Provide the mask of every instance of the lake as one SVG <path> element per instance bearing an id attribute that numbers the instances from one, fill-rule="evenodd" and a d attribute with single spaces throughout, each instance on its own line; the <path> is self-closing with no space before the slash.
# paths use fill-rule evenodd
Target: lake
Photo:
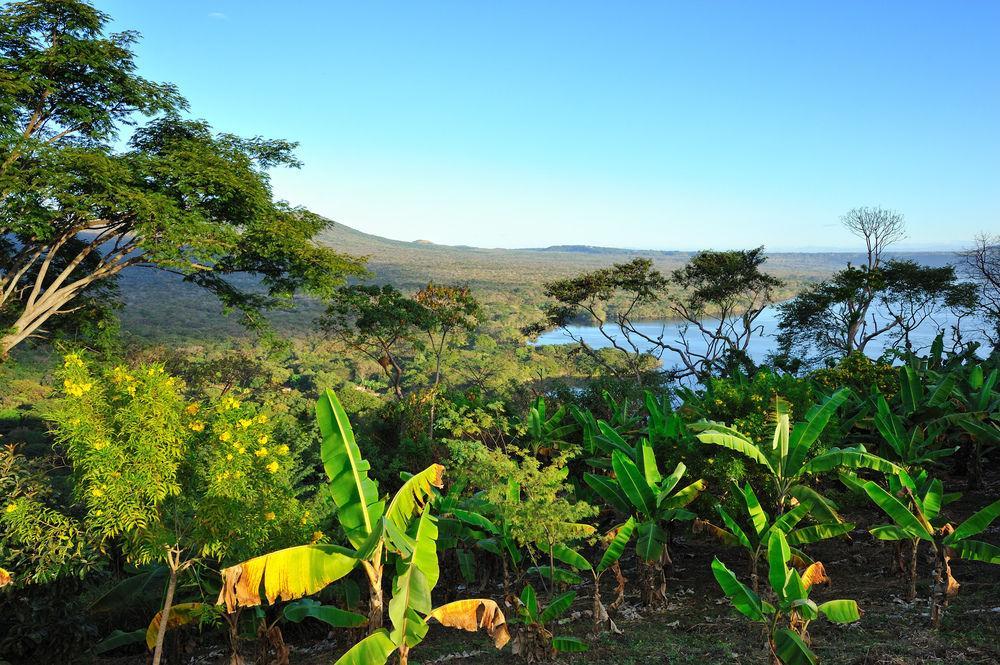
<path id="1" fill-rule="evenodd" d="M 775 337 L 778 320 L 778 307 L 772 306 L 765 309 L 757 320 L 757 324 L 763 327 L 763 334 L 754 336 L 747 351 L 754 361 L 760 362 L 777 347 Z M 917 351 L 925 351 L 941 329 L 946 330 L 946 337 L 956 319 L 950 312 L 940 312 L 933 320 L 927 319 L 911 336 L 911 341 Z M 634 328 L 654 338 L 663 334 L 666 341 L 674 339 L 683 325 L 680 321 L 659 321 L 638 322 Z M 611 344 L 595 326 L 575 325 L 567 327 L 570 333 L 582 339 L 593 348 L 608 348 Z M 544 332 L 537 340 L 537 345 L 550 345 L 571 344 L 575 342 L 562 328 Z M 869 343 L 865 352 L 872 357 L 879 357 L 893 339 L 890 335 L 884 335 Z M 694 352 L 704 352 L 705 345 L 695 329 L 688 332 Z M 667 350 L 663 355 L 663 367 L 672 367 L 676 362 L 676 356 Z M 644 352 L 653 349 L 652 345 L 639 339 L 637 343 Z M 978 338 L 964 331 L 964 336 L 970 340 Z M 963 324 L 963 331 L 970 327 L 970 323 L 967 319 Z M 618 335 L 612 335 L 617 338 L 621 333 L 619 328 Z"/>

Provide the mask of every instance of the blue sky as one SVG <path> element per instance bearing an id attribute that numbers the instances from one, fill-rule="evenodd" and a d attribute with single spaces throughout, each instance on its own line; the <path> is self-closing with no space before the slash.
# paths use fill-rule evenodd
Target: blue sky
<path id="1" fill-rule="evenodd" d="M 725 248 L 764 244 L 773 249 L 851 247 L 855 241 L 838 227 L 838 216 L 855 205 L 884 205 L 907 214 L 911 247 L 958 247 L 979 231 L 1000 229 L 1000 3 L 994 2 L 567 2 L 352 2 L 217 0 L 96 0 L 116 20 L 113 28 L 140 30 L 140 72 L 151 78 L 176 82 L 192 104 L 192 112 L 223 130 L 298 140 L 304 169 L 273 174 L 277 195 L 364 231 L 404 240 L 506 247 L 584 244 L 666 249 Z"/>

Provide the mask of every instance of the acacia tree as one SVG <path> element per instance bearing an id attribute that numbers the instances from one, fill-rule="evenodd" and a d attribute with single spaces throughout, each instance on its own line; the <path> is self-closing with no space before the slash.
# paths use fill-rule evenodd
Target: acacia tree
<path id="1" fill-rule="evenodd" d="M 214 133 L 206 122 L 180 118 L 187 105 L 174 85 L 148 81 L 136 74 L 133 48 L 139 36 L 134 32 L 104 34 L 110 17 L 79 0 L 30 0 L 8 4 L 0 12 L 0 316 L 0 354 L 6 356 L 11 349 L 87 303 L 87 298 L 107 298 L 102 288 L 129 266 L 169 271 L 216 294 L 227 308 L 240 309 L 248 323 L 262 324 L 261 311 L 288 303 L 297 290 L 327 296 L 346 275 L 364 272 L 360 261 L 314 244 L 311 239 L 330 223 L 311 213 L 273 201 L 267 170 L 277 166 L 298 166 L 291 142 Z M 123 151 L 110 146 L 138 119 L 156 117 L 134 130 Z M 241 273 L 256 277 L 252 284 L 232 278 Z"/>
<path id="2" fill-rule="evenodd" d="M 379 364 L 385 374 L 394 395 L 398 398 L 403 397 L 404 350 L 411 346 L 417 333 L 429 327 L 430 317 L 428 310 L 414 299 L 410 298 L 391 285 L 351 285 L 339 289 L 331 300 L 324 315 L 319 321 L 320 328 L 348 347 L 357 351 Z"/>
<path id="3" fill-rule="evenodd" d="M 667 351 L 674 355 L 680 364 L 667 370 L 669 378 L 704 377 L 714 373 L 725 373 L 735 364 L 746 364 L 748 347 L 753 337 L 764 332 L 756 320 L 773 299 L 774 290 L 783 283 L 760 270 L 766 259 L 763 247 L 750 250 L 698 252 L 683 268 L 673 271 L 672 279 L 684 291 L 665 306 L 684 322 L 676 338 L 667 338 L 665 325 L 657 335 L 640 325 L 637 312 L 664 299 L 670 282 L 645 259 L 637 258 L 633 261 L 546 284 L 546 294 L 557 302 L 546 307 L 549 324 L 562 327 L 586 354 L 614 373 L 617 369 L 579 335 L 574 334 L 569 326 L 582 315 L 591 319 L 622 361 L 627 371 L 641 384 L 652 359 L 660 362 Z"/>
<path id="4" fill-rule="evenodd" d="M 453 334 L 461 331 L 472 332 L 478 324 L 482 309 L 467 286 L 443 286 L 430 283 L 415 294 L 414 300 L 424 308 L 427 315 L 424 320 L 423 330 L 428 340 L 428 346 L 434 358 L 434 370 L 430 388 L 429 436 L 433 439 L 434 419 L 437 392 L 441 382 L 442 372 L 442 362 L 449 345 L 454 339 Z"/>
<path id="5" fill-rule="evenodd" d="M 975 286 L 978 312 L 985 321 L 986 327 L 982 332 L 994 347 L 1000 344 L 1000 235 L 983 233 L 976 237 L 973 246 L 962 254 L 965 277 Z"/>
<path id="6" fill-rule="evenodd" d="M 636 329 L 632 316 L 637 308 L 657 302 L 667 286 L 667 279 L 654 268 L 648 259 L 636 258 L 631 261 L 569 278 L 545 283 L 545 294 L 556 301 L 545 306 L 545 313 L 549 324 L 560 327 L 574 340 L 581 350 L 612 374 L 622 373 L 622 367 L 613 364 L 579 335 L 573 333 L 569 326 L 582 315 L 588 317 L 618 356 L 626 373 L 634 377 L 640 385 L 649 369 L 649 358 L 660 359 L 665 347 Z"/>
<path id="7" fill-rule="evenodd" d="M 842 217 L 842 224 L 866 243 L 865 263 L 859 267 L 850 264 L 827 280 L 814 285 L 780 306 L 778 337 L 780 355 L 787 357 L 796 354 L 805 357 L 814 354 L 811 362 L 863 351 L 876 339 L 888 337 L 893 345 L 910 345 L 910 333 L 945 309 L 958 309 L 971 306 L 972 292 L 968 285 L 959 282 L 954 268 L 949 266 L 938 268 L 923 266 L 909 260 L 885 259 L 886 247 L 905 237 L 905 224 L 901 214 L 880 208 L 855 208 Z"/>
<path id="8" fill-rule="evenodd" d="M 767 306 L 773 303 L 775 289 L 782 286 L 782 281 L 760 270 L 767 258 L 762 246 L 751 250 L 721 251 L 701 251 L 682 268 L 672 272 L 673 279 L 687 294 L 672 304 L 673 311 L 686 322 L 675 342 L 666 345 L 680 358 L 683 370 L 676 374 L 702 377 L 727 374 L 734 367 L 750 365 L 748 349 L 753 337 L 762 335 L 765 329 L 756 321 Z M 694 348 L 687 336 L 691 329 L 701 338 L 701 344 Z"/>

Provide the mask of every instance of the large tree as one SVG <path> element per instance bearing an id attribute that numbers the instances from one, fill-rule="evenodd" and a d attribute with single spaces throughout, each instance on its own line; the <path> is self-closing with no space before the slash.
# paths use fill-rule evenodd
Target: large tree
<path id="1" fill-rule="evenodd" d="M 267 172 L 272 166 L 298 166 L 291 142 L 214 133 L 206 122 L 181 118 L 187 104 L 173 85 L 151 82 L 137 75 L 133 47 L 139 36 L 133 32 L 104 34 L 109 16 L 79 0 L 32 0 L 7 4 L 0 12 L 0 351 L 2 355 L 94 298 L 127 267 L 147 267 L 171 272 L 216 294 L 226 307 L 241 309 L 249 322 L 261 322 L 261 311 L 290 302 L 296 291 L 328 296 L 346 275 L 364 272 L 361 261 L 316 245 L 311 239 L 329 223 L 312 213 L 274 201 Z M 122 133 L 127 128 L 131 134 L 121 150 Z"/>
<path id="2" fill-rule="evenodd" d="M 675 363 L 665 369 L 666 377 L 673 379 L 724 374 L 737 367 L 749 365 L 748 347 L 752 339 L 764 332 L 757 319 L 773 299 L 774 290 L 783 283 L 761 270 L 766 258 L 763 246 L 750 250 L 715 251 L 705 250 L 698 253 L 682 268 L 674 271 L 671 276 L 677 291 L 668 299 L 671 282 L 657 270 L 648 259 L 637 258 L 630 262 L 548 283 L 545 293 L 556 301 L 546 306 L 548 324 L 563 327 L 582 350 L 611 372 L 631 374 L 640 384 L 650 370 L 651 360 L 661 361 L 666 353 Z M 582 316 L 594 323 L 618 362 L 614 363 L 572 331 L 571 324 Z M 652 312 L 669 312 L 682 323 L 676 336 L 669 337 L 665 325 L 658 332 L 642 324 L 641 316 Z"/>
<path id="3" fill-rule="evenodd" d="M 1000 234 L 981 233 L 975 240 L 973 246 L 962 254 L 965 277 L 977 288 L 978 312 L 984 323 L 983 334 L 995 348 L 1000 344 Z"/>
<path id="4" fill-rule="evenodd" d="M 937 268 L 920 265 L 910 260 L 886 259 L 885 252 L 893 243 L 905 237 L 904 218 L 900 213 L 880 208 L 857 208 L 848 212 L 841 221 L 846 228 L 864 241 L 866 249 L 865 262 L 859 266 L 849 265 L 828 279 L 811 286 L 791 300 L 781 305 L 778 329 L 779 357 L 786 360 L 794 355 L 808 364 L 856 352 L 863 353 L 877 339 L 887 341 L 889 345 L 910 347 L 912 332 L 943 310 L 969 308 L 973 295 L 969 285 L 959 282 L 955 269 L 949 266 Z"/>
<path id="5" fill-rule="evenodd" d="M 782 281 L 764 272 L 762 268 L 767 258 L 763 246 L 750 250 L 700 251 L 683 268 L 672 272 L 673 281 L 683 289 L 683 294 L 673 302 L 671 308 L 685 323 L 675 341 L 667 346 L 676 353 L 681 363 L 680 373 L 703 378 L 712 374 L 726 375 L 736 368 L 750 369 L 753 363 L 749 355 L 750 342 L 764 333 L 763 325 L 758 322 L 759 317 L 774 300 L 774 291 L 784 285 Z"/>

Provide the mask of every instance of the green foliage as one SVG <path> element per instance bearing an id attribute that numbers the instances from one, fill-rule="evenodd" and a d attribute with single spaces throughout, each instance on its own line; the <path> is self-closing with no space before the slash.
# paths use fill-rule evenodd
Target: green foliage
<path id="1" fill-rule="evenodd" d="M 792 499 L 809 506 L 811 513 L 816 517 L 825 520 L 841 521 L 832 502 L 818 493 L 806 484 L 808 477 L 841 468 L 868 468 L 883 472 L 893 472 L 899 469 L 896 465 L 866 451 L 863 446 L 842 449 L 833 448 L 810 457 L 811 451 L 838 408 L 849 399 L 849 389 L 841 389 L 805 413 L 805 419 L 792 427 L 790 405 L 781 398 L 776 399 L 774 405 L 774 433 L 770 445 L 754 442 L 737 430 L 717 422 L 705 422 L 697 424 L 698 438 L 704 443 L 734 450 L 746 456 L 766 470 L 774 507 L 780 515 L 787 510 Z"/>
<path id="2" fill-rule="evenodd" d="M 764 601 L 757 592 L 743 584 L 717 557 L 711 565 L 716 580 L 737 611 L 754 621 L 767 625 L 771 653 L 777 661 L 786 665 L 815 662 L 815 656 L 808 647 L 808 624 L 823 614 L 828 620 L 838 623 L 850 623 L 860 620 L 861 614 L 856 602 L 852 600 L 831 600 L 818 605 L 809 598 L 810 581 L 794 568 L 790 568 L 791 551 L 783 531 L 773 530 L 767 540 L 768 578 L 774 604 Z M 787 627 L 778 627 L 781 620 L 787 621 Z"/>
<path id="3" fill-rule="evenodd" d="M 214 133 L 206 122 L 180 118 L 187 105 L 174 86 L 151 82 L 135 74 L 134 47 L 139 35 L 132 31 L 106 35 L 107 15 L 80 1 L 37 0 L 7 4 L 0 14 L 0 58 L 4 63 L 0 115 L 0 318 L 7 329 L 0 343 L 3 355 L 67 311 L 90 307 L 90 316 L 107 309 L 112 281 L 128 266 L 141 266 L 169 271 L 215 294 L 226 307 L 242 309 L 247 323 L 262 325 L 261 311 L 289 303 L 296 291 L 325 297 L 348 275 L 362 274 L 362 262 L 311 242 L 330 223 L 306 211 L 273 201 L 267 169 L 277 166 L 298 166 L 291 142 Z M 112 149 L 120 130 L 144 118 L 153 118 L 133 130 L 124 151 Z"/>

